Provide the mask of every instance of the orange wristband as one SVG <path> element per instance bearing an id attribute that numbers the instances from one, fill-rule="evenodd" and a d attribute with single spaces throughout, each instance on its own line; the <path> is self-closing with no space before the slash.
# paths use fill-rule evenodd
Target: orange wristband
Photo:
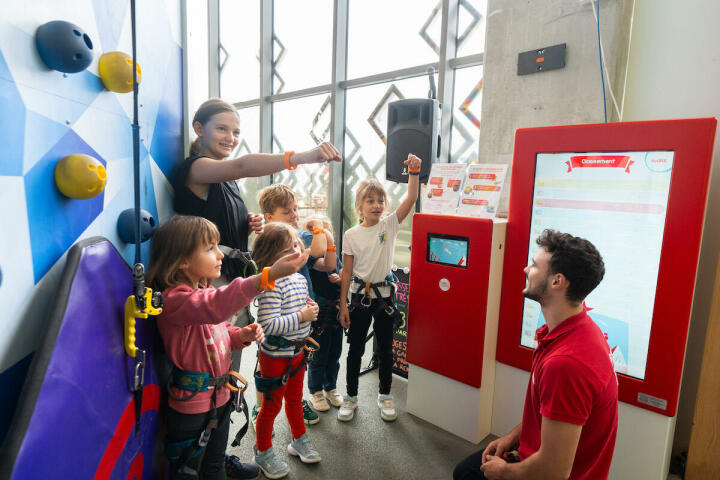
<path id="1" fill-rule="evenodd" d="M 261 276 L 261 280 L 260 289 L 264 291 L 271 290 L 275 289 L 275 281 L 269 283 L 269 277 L 270 267 L 265 267 L 262 271 Z"/>
<path id="2" fill-rule="evenodd" d="M 335 246 L 334 244 L 327 247 L 327 251 L 331 252 L 335 252 L 337 249 L 336 244 Z"/>
<path id="3" fill-rule="evenodd" d="M 411 173 L 420 173 L 421 169 L 422 168 L 415 169 L 417 170 L 413 170 L 409 168 L 408 167 L 408 172 Z"/>
<path id="4" fill-rule="evenodd" d="M 297 168 L 297 165 L 291 165 L 290 162 L 290 157 L 296 152 L 292 151 L 288 151 L 284 153 L 284 161 L 285 167 L 289 170 L 293 170 Z"/>
<path id="5" fill-rule="evenodd" d="M 314 230 L 313 228 L 312 234 L 315 235 L 320 234 L 325 232 L 326 231 L 322 228 L 315 228 Z"/>

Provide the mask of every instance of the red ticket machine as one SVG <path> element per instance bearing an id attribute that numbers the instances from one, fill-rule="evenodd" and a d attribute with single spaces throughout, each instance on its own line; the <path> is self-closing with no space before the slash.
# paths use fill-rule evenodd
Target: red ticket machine
<path id="1" fill-rule="evenodd" d="M 480 442 L 490 431 L 502 262 L 506 221 L 426 214 L 416 214 L 413 219 L 410 278 L 407 357 L 409 366 L 407 407 L 409 412 L 473 442 Z M 457 407 L 450 411 L 446 408 L 448 395 Z"/>

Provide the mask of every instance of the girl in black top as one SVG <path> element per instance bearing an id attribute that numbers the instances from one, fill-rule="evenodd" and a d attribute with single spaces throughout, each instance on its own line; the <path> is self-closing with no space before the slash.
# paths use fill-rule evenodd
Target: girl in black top
<path id="1" fill-rule="evenodd" d="M 313 149 L 303 152 L 286 152 L 282 154 L 249 154 L 234 158 L 227 158 L 238 145 L 239 137 L 239 116 L 233 106 L 219 99 L 209 99 L 200 106 L 193 118 L 193 129 L 198 137 L 191 145 L 190 156 L 179 166 L 173 182 L 175 190 L 174 208 L 178 213 L 201 216 L 216 224 L 220 232 L 221 245 L 248 251 L 248 237 L 251 231 L 261 234 L 263 226 L 262 216 L 248 212 L 235 181 L 243 178 L 264 176 L 287 169 L 295 169 L 297 165 L 335 161 L 341 161 L 340 155 L 333 145 L 326 142 Z M 237 260 L 225 258 L 223 262 L 223 275 L 229 281 L 242 274 L 242 265 Z"/>

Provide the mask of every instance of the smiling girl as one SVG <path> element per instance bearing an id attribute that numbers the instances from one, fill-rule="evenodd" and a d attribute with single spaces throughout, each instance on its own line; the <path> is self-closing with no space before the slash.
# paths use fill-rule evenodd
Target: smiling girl
<path id="1" fill-rule="evenodd" d="M 348 230 L 343 237 L 343 265 L 339 303 L 339 319 L 342 326 L 349 329 L 348 335 L 350 344 L 347 361 L 347 395 L 338 413 L 338 420 L 351 421 L 357 407 L 358 380 L 361 360 L 365 347 L 365 341 L 372 319 L 378 346 L 379 372 L 379 387 L 378 404 L 382 420 L 394 421 L 397 415 L 393 398 L 390 394 L 392 378 L 392 344 L 394 327 L 392 289 L 392 283 L 386 279 L 391 273 L 395 243 L 401 224 L 413 208 L 418 196 L 421 160 L 411 153 L 404 162 L 409 172 L 407 194 L 394 212 L 383 218 L 388 196 L 379 181 L 373 178 L 362 181 L 356 191 L 355 207 L 359 215 L 360 224 Z M 348 293 L 352 294 L 350 309 L 347 304 Z"/>

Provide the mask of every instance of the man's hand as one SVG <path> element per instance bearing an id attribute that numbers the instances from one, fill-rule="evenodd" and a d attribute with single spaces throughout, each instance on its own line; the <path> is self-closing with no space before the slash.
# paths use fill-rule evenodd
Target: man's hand
<path id="1" fill-rule="evenodd" d="M 504 477 L 505 468 L 508 463 L 499 456 L 487 455 L 487 457 L 484 452 L 483 457 L 484 464 L 481 467 L 482 472 L 488 480 L 502 480 Z"/>
<path id="2" fill-rule="evenodd" d="M 341 282 L 341 278 L 339 274 L 333 273 L 328 276 L 328 280 L 332 283 L 334 284 L 338 284 Z"/>
<path id="3" fill-rule="evenodd" d="M 490 443 L 483 452 L 482 458 L 482 462 L 485 463 L 489 456 L 493 456 L 502 457 L 504 453 L 512 450 L 517 447 L 517 442 L 513 434 L 515 430 L 511 433 L 495 440 Z"/>

